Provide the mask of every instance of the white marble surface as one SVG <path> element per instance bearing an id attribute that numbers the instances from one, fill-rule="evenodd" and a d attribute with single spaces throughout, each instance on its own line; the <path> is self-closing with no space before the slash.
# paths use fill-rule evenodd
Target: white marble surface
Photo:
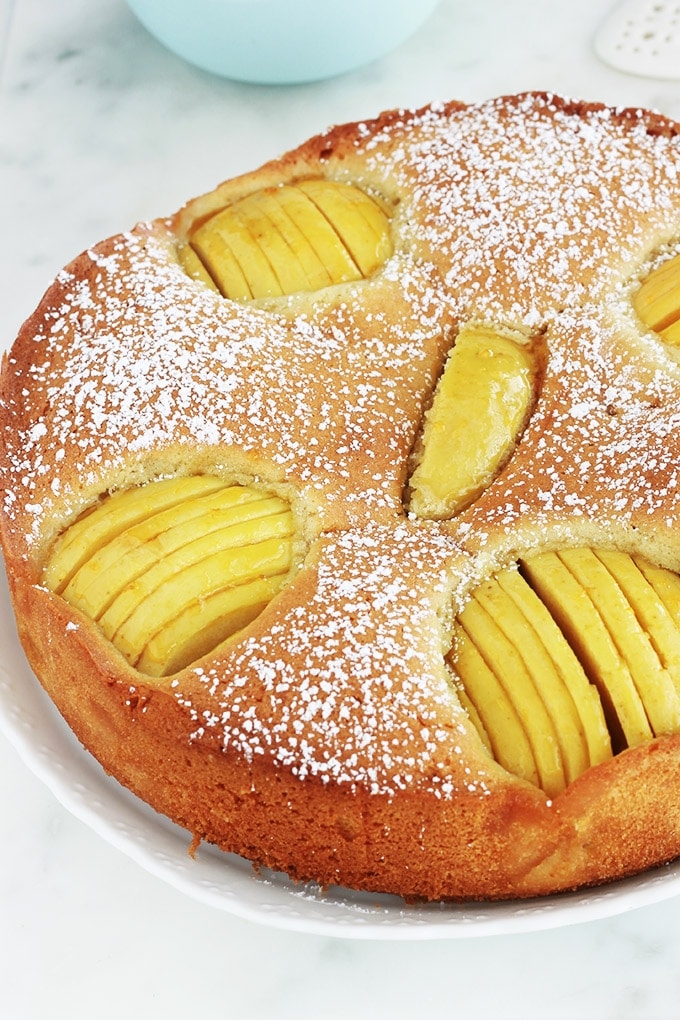
<path id="1" fill-rule="evenodd" d="M 10 742 L 0 738 L 0 1015 L 10 1020 L 138 1018 L 265 1019 L 414 1017 L 431 1010 L 463 1018 L 623 1020 L 677 1020 L 680 1008 L 680 902 L 676 899 L 611 918 L 544 932 L 451 941 L 358 941 L 275 930 L 195 902 L 148 873 L 66 812 L 21 761 Z M 332 122 L 368 116 L 385 108 L 448 98 L 469 100 L 536 87 L 618 104 L 653 106 L 680 119 L 680 84 L 625 75 L 597 62 L 592 37 L 611 0 L 446 0 L 418 34 L 386 59 L 353 74 L 316 85 L 282 88 L 243 86 L 202 74 L 165 52 L 137 24 L 122 0 L 0 0 L 0 220 L 0 347 L 8 345 L 54 273 L 80 248 L 136 221 L 170 212 L 185 199 L 292 146 Z"/>

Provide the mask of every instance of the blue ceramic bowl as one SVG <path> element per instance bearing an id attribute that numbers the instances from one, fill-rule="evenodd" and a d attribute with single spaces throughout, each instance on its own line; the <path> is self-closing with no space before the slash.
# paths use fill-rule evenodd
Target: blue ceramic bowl
<path id="1" fill-rule="evenodd" d="M 235 80 L 267 84 L 292 84 L 324 79 L 350 71 L 381 57 L 407 39 L 431 14 L 440 0 L 128 0 L 129 6 L 149 32 L 170 50 L 200 68 Z"/>

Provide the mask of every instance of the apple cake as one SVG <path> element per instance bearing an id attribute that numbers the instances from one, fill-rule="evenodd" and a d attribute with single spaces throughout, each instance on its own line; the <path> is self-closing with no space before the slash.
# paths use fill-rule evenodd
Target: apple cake
<path id="1" fill-rule="evenodd" d="M 119 782 L 188 830 L 192 851 L 204 840 L 299 880 L 398 894 L 408 900 L 521 898 L 598 884 L 660 865 L 680 854 L 680 126 L 657 114 L 530 93 L 471 104 L 438 104 L 330 129 L 299 148 L 186 204 L 180 211 L 95 244 L 59 273 L 4 359 L 0 384 L 0 532 L 18 630 L 33 671 L 81 742 Z"/>

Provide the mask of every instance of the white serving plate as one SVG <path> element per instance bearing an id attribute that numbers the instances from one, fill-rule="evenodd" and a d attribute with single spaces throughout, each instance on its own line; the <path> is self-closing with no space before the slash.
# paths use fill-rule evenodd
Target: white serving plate
<path id="1" fill-rule="evenodd" d="M 412 940 L 465 938 L 543 930 L 611 916 L 680 895 L 680 862 L 639 877 L 587 892 L 550 897 L 532 901 L 483 904 L 431 904 L 408 906 L 396 897 L 357 893 L 342 889 L 322 890 L 313 884 L 296 884 L 279 874 L 256 870 L 238 856 L 225 854 L 204 844 L 193 859 L 188 855 L 189 834 L 158 814 L 107 775 L 73 735 L 31 672 L 17 638 L 3 570 L 0 582 L 0 729 L 15 747 L 26 764 L 70 812 L 151 873 L 196 900 L 239 917 L 282 929 L 353 939 Z"/>

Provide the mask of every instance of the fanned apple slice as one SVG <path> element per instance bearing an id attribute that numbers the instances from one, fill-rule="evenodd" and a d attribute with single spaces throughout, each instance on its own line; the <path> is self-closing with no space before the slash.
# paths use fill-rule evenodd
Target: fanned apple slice
<path id="1" fill-rule="evenodd" d="M 680 607 L 680 577 L 673 571 L 660 567 L 641 557 L 634 556 L 633 560 L 643 574 L 661 598 L 675 620 L 680 620 L 677 614 Z"/>
<path id="2" fill-rule="evenodd" d="M 283 292 L 268 255 L 269 244 L 265 247 L 260 243 L 259 239 L 250 232 L 247 217 L 242 216 L 240 208 L 236 206 L 223 211 L 216 216 L 214 222 L 209 220 L 211 227 L 207 225 L 199 230 L 192 241 L 195 249 L 204 233 L 210 235 L 217 233 L 239 267 L 253 297 L 280 296 Z M 219 285 L 220 280 L 221 264 L 208 261 L 207 268 Z"/>
<path id="3" fill-rule="evenodd" d="M 248 217 L 253 235 L 260 238 L 269 245 L 270 257 L 278 272 L 283 276 L 283 263 L 287 260 L 287 277 L 284 288 L 286 293 L 309 290 L 313 291 L 330 285 L 333 281 L 328 269 L 304 232 L 305 219 L 302 210 L 308 211 L 305 206 L 299 205 L 297 218 L 292 197 L 282 189 L 271 188 L 257 193 L 242 200 L 242 209 Z"/>
<path id="4" fill-rule="evenodd" d="M 676 626 L 680 628 L 680 577 L 672 571 L 659 567 L 640 557 L 634 557 L 634 561 L 662 602 Z"/>
<path id="5" fill-rule="evenodd" d="M 216 651 L 225 641 L 233 638 L 259 615 L 281 588 L 283 573 L 278 573 L 245 582 L 234 587 L 221 590 L 183 607 L 176 617 L 166 621 L 164 625 L 145 645 L 136 663 L 136 668 L 147 675 L 166 676 L 178 671 L 208 652 Z"/>
<path id="6" fill-rule="evenodd" d="M 673 573 L 662 568 L 655 568 L 650 564 L 641 564 L 628 554 L 615 550 L 595 549 L 595 553 L 616 580 L 634 611 L 640 624 L 648 636 L 660 660 L 673 681 L 676 691 L 680 696 L 680 630 L 678 625 L 679 617 L 673 615 L 659 594 L 656 588 L 646 577 L 644 571 L 645 567 L 664 580 L 666 588 L 672 585 L 680 590 Z M 680 597 L 677 604 L 677 611 L 680 612 Z"/>
<path id="7" fill-rule="evenodd" d="M 241 301 L 312 291 L 324 286 L 354 281 L 369 277 L 392 253 L 392 243 L 389 219 L 382 205 L 366 193 L 352 185 L 320 179 L 301 181 L 257 192 L 232 203 L 198 225 L 189 238 L 190 245 L 224 296 Z"/>
<path id="8" fill-rule="evenodd" d="M 672 679 L 664 667 L 623 592 L 611 574 L 590 548 L 561 549 L 559 556 L 577 580 L 587 592 L 600 615 L 626 665 L 643 705 L 653 734 L 657 736 L 674 732 L 680 729 L 680 704 Z"/>
<path id="9" fill-rule="evenodd" d="M 662 332 L 680 319 L 680 255 L 676 255 L 651 271 L 643 281 L 633 298 L 633 305 L 642 322 L 656 332 Z"/>
<path id="10" fill-rule="evenodd" d="M 598 688 L 615 751 L 625 746 L 635 746 L 652 739 L 653 735 L 645 710 L 628 668 L 590 596 L 556 553 L 546 552 L 522 558 L 521 570 L 548 609 L 583 665 L 588 677 Z"/>
<path id="11" fill-rule="evenodd" d="M 105 498 L 77 520 L 58 542 L 43 574 L 66 600 L 90 617 L 131 665 L 151 675 L 162 676 L 179 669 L 238 633 L 263 610 L 289 578 L 296 546 L 292 508 L 280 497 L 251 486 L 229 484 L 216 477 L 197 476 L 152 483 Z"/>
<path id="12" fill-rule="evenodd" d="M 460 332 L 438 384 L 430 410 L 426 414 L 417 465 L 410 479 L 410 511 L 417 516 L 432 519 L 450 518 L 473 502 L 493 480 L 511 453 L 526 422 L 534 399 L 536 360 L 530 346 L 484 327 L 468 326 Z"/>
<path id="13" fill-rule="evenodd" d="M 232 227 L 239 224 L 243 231 L 243 240 L 246 245 L 261 254 L 269 268 L 266 273 L 256 271 L 248 276 L 251 293 L 257 296 L 270 296 L 291 294 L 309 287 L 310 278 L 303 257 L 308 247 L 300 242 L 301 233 L 294 237 L 289 225 L 295 226 L 289 216 L 286 224 L 287 232 L 283 232 L 267 211 L 268 206 L 279 207 L 279 202 L 275 199 L 267 203 L 265 195 L 260 194 L 244 201 L 230 211 Z M 313 251 L 313 273 L 318 276 L 324 270 Z M 239 263 L 245 266 L 249 254 L 245 252 L 239 256 Z"/>
<path id="14" fill-rule="evenodd" d="M 516 604 L 536 633 L 553 662 L 561 681 L 570 693 L 579 716 L 586 744 L 589 765 L 599 764 L 612 756 L 611 738 L 608 731 L 600 697 L 596 687 L 588 679 L 579 660 L 544 604 L 517 569 L 512 568 L 500 572 L 497 576 L 498 584 Z"/>
<path id="15" fill-rule="evenodd" d="M 155 675 L 165 675 L 185 645 L 191 646 L 192 632 L 187 628 L 196 623 L 195 637 L 201 641 L 201 630 L 217 625 L 220 609 L 223 628 L 220 632 L 219 642 L 241 629 L 257 615 L 280 588 L 283 578 L 291 566 L 291 543 L 281 539 L 270 539 L 252 545 L 245 549 L 229 550 L 186 568 L 150 593 L 134 612 L 127 617 L 112 636 L 113 643 L 129 662 L 145 672 L 142 657 L 147 650 L 146 671 L 152 666 Z"/>
<path id="16" fill-rule="evenodd" d="M 214 224 L 212 229 L 203 229 L 197 232 L 191 243 L 192 249 L 204 267 L 206 273 L 213 282 L 219 292 L 235 301 L 249 302 L 254 296 L 245 273 L 230 245 L 228 234 L 220 230 L 218 224 Z M 189 276 L 196 277 L 195 268 L 191 267 Z"/>
<path id="17" fill-rule="evenodd" d="M 495 760 L 508 771 L 539 787 L 540 781 L 533 752 L 526 733 L 515 707 L 495 674 L 489 667 L 460 622 L 456 622 L 453 648 L 449 661 L 454 672 L 462 684 L 465 692 L 473 704 L 482 721 L 487 740 Z"/>
<path id="18" fill-rule="evenodd" d="M 199 281 L 214 291 L 218 290 L 217 286 L 200 259 L 194 250 L 187 244 L 183 244 L 178 247 L 178 259 L 185 272 L 193 279 Z"/>
<path id="19" fill-rule="evenodd" d="M 278 514 L 243 522 L 197 538 L 157 562 L 123 589 L 98 621 L 105 634 L 132 659 L 139 654 L 145 638 L 162 625 L 167 617 L 171 618 L 182 603 L 204 598 L 212 592 L 271 572 L 280 573 L 289 566 L 292 528 L 290 511 L 284 511 Z"/>
<path id="20" fill-rule="evenodd" d="M 198 534 L 204 541 L 207 536 L 236 524 L 282 511 L 284 505 L 277 497 L 268 497 L 254 489 L 241 486 L 225 486 L 207 496 L 189 500 L 153 515 L 123 532 L 91 556 L 73 577 L 63 592 L 65 599 L 97 621 L 123 590 L 132 585 L 146 571 L 195 540 Z"/>
<path id="21" fill-rule="evenodd" d="M 184 501 L 220 488 L 224 484 L 220 479 L 208 476 L 188 476 L 167 479 L 133 489 L 114 493 L 101 503 L 82 514 L 59 538 L 50 556 L 44 572 L 44 581 L 46 586 L 57 593 L 61 593 L 73 575 L 92 554 L 126 529 L 156 513 Z"/>
<path id="22" fill-rule="evenodd" d="M 555 769 L 550 773 L 548 746 L 553 739 L 558 746 L 566 784 L 625 748 L 636 746 L 661 735 L 680 732 L 680 577 L 673 572 L 616 550 L 580 547 L 529 555 L 476 587 L 456 621 L 508 697 L 532 748 L 540 785 L 550 796 L 560 791 Z M 460 667 L 457 648 L 469 649 L 458 640 L 448 658 L 459 680 L 461 705 L 469 708 L 470 718 L 498 761 L 497 746 L 509 737 L 496 733 L 486 717 L 485 699 L 493 687 L 477 683 L 474 669 Z M 537 742 L 536 726 L 541 728 L 542 745 Z"/>
<path id="23" fill-rule="evenodd" d="M 362 273 L 334 226 L 299 186 L 288 186 L 277 190 L 276 198 L 281 207 L 298 226 L 302 234 L 306 237 L 320 264 L 327 270 L 332 284 L 351 282 L 362 278 Z M 311 287 L 307 284 L 299 288 L 305 290 Z"/>
<path id="24" fill-rule="evenodd" d="M 332 225 L 362 276 L 369 276 L 377 265 L 381 264 L 391 254 L 391 238 L 385 227 L 385 215 L 381 207 L 364 193 L 352 188 L 337 185 L 321 180 L 308 180 L 298 183 L 299 190 L 313 203 Z"/>
<path id="25" fill-rule="evenodd" d="M 474 595 L 458 616 L 461 625 L 504 690 L 520 720 L 532 751 L 541 788 L 551 797 L 564 789 L 566 782 L 559 741 L 552 721 L 517 648 L 505 635 L 499 625 Z M 479 711 L 483 706 L 476 702 Z"/>
<path id="26" fill-rule="evenodd" d="M 551 720 L 560 750 L 566 783 L 570 783 L 590 766 L 588 747 L 578 711 L 570 693 L 547 650 L 522 611 L 502 587 L 497 578 L 492 578 L 475 588 L 474 597 L 488 612 L 508 640 L 518 652 Z"/>

